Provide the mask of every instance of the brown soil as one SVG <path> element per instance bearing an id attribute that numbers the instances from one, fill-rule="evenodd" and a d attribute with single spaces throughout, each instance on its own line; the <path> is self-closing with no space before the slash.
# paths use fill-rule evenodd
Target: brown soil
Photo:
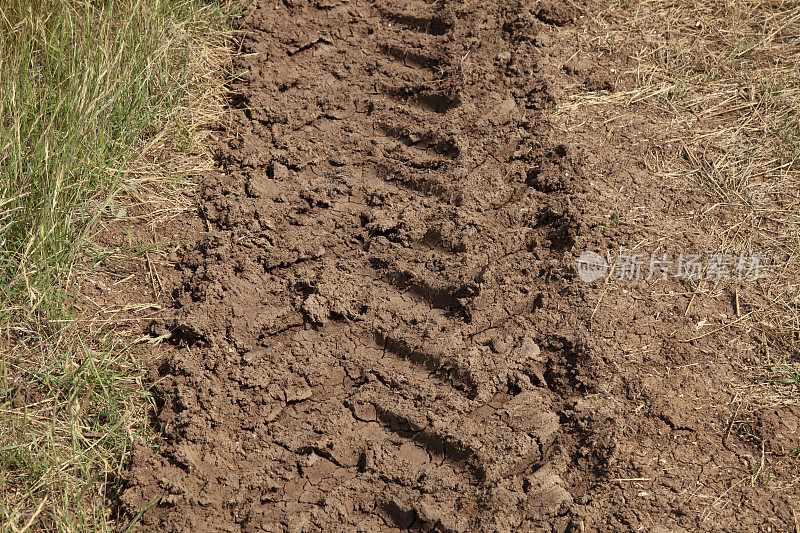
<path id="1" fill-rule="evenodd" d="M 164 399 L 156 418 L 166 440 L 160 452 L 136 448 L 121 503 L 132 517 L 146 508 L 137 528 L 162 531 L 381 531 L 411 529 L 452 531 L 785 530 L 794 526 L 791 501 L 758 480 L 766 459 L 752 437 L 734 427 L 737 365 L 753 348 L 697 326 L 733 312 L 730 298 L 694 298 L 688 282 L 671 279 L 589 284 L 579 281 L 574 262 L 583 249 L 604 253 L 652 241 L 649 251 L 703 250 L 703 232 L 686 221 L 704 200 L 684 184 L 654 183 L 641 162 L 664 134 L 658 118 L 635 110 L 611 121 L 601 108 L 559 117 L 553 112 L 568 83 L 612 91 L 625 86 L 625 56 L 594 57 L 581 51 L 578 36 L 590 30 L 579 18 L 593 6 L 554 2 L 283 0 L 254 2 L 241 19 L 246 36 L 230 123 L 233 140 L 218 149 L 223 171 L 205 178 L 201 194 L 202 218 L 190 222 L 173 279 L 176 318 L 153 324 L 153 334 L 170 333 L 176 347 L 156 371 Z M 763 441 L 787 454 L 795 437 L 777 414 L 760 425 Z"/>

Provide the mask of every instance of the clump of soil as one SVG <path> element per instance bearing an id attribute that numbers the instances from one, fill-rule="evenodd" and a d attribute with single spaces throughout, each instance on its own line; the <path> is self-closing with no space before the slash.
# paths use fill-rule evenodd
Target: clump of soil
<path id="1" fill-rule="evenodd" d="M 177 319 L 156 325 L 169 331 L 177 347 L 158 369 L 164 400 L 157 416 L 167 443 L 159 453 L 136 449 L 121 502 L 133 516 L 158 498 L 139 523 L 142 529 L 256 531 L 431 529 L 452 531 L 601 530 L 713 527 L 693 506 L 706 486 L 737 498 L 716 520 L 729 527 L 791 521 L 789 504 L 768 490 L 744 483 L 738 436 L 725 431 L 725 412 L 707 413 L 709 390 L 693 364 L 704 368 L 709 342 L 677 343 L 673 336 L 695 316 L 679 316 L 646 299 L 651 290 L 640 284 L 601 299 L 603 288 L 579 281 L 573 261 L 585 247 L 607 250 L 635 239 L 635 231 L 598 223 L 607 208 L 646 198 L 663 211 L 661 185 L 647 182 L 630 146 L 609 144 L 606 132 L 576 129 L 571 136 L 556 126 L 552 114 L 565 82 L 576 76 L 587 86 L 612 89 L 626 80 L 610 80 L 607 65 L 569 56 L 579 12 L 570 2 L 289 1 L 253 3 L 241 19 L 247 33 L 230 127 L 234 139 L 218 149 L 224 172 L 206 177 L 201 194 L 202 216 L 208 229 L 183 245 L 173 288 Z M 596 168 L 614 162 L 614 180 L 631 185 L 624 200 L 594 184 Z M 726 374 L 714 377 L 717 399 L 724 403 Z M 632 358 L 623 354 L 643 343 L 651 347 Z"/>

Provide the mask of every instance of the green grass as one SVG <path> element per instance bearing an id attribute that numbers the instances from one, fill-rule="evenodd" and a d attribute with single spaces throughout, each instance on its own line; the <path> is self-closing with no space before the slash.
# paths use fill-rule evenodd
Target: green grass
<path id="1" fill-rule="evenodd" d="M 87 245 L 96 224 L 113 203 L 121 185 L 129 192 L 137 186 L 127 176 L 152 139 L 163 139 L 166 131 L 177 140 L 172 144 L 190 146 L 192 133 L 180 120 L 203 87 L 199 87 L 204 43 L 224 33 L 229 16 L 221 2 L 194 0 L 0 0 L 0 530 L 103 530 L 113 527 L 109 498 L 133 437 L 145 431 L 147 392 L 142 379 L 142 365 L 127 340 L 110 330 L 88 336 L 73 320 L 72 294 L 81 284 L 71 276 L 77 260 L 85 261 L 95 248 Z"/>

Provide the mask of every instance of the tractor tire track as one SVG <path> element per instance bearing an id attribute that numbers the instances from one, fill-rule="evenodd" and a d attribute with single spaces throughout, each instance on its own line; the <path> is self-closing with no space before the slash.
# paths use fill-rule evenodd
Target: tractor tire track
<path id="1" fill-rule="evenodd" d="M 546 112 L 536 104 L 542 80 L 519 81 L 506 69 L 508 50 L 531 45 L 515 43 L 507 27 L 519 7 L 473 2 L 373 1 L 255 3 L 243 19 L 252 31 L 233 129 L 237 137 L 219 151 L 226 172 L 207 179 L 201 196 L 204 216 L 213 230 L 182 253 L 183 284 L 174 291 L 180 319 L 166 325 L 179 349 L 161 369 L 165 392 L 159 416 L 168 444 L 159 455 L 138 450 L 123 503 L 133 510 L 160 497 L 145 516 L 142 527 L 166 530 L 382 530 L 415 528 L 448 531 L 545 527 L 572 503 L 560 477 L 564 462 L 559 456 L 561 394 L 547 382 L 549 356 L 540 346 L 553 322 L 536 316 L 549 294 L 569 284 L 551 269 L 570 246 L 578 226 L 566 189 L 545 193 L 531 186 L 530 176 L 541 174 Z"/>

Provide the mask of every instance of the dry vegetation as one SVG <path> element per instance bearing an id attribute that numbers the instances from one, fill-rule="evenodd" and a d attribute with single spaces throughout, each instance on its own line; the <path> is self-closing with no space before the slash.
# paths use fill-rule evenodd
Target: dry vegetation
<path id="1" fill-rule="evenodd" d="M 596 54 L 626 54 L 631 60 L 635 87 L 614 93 L 574 91 L 561 111 L 595 105 L 613 106 L 625 109 L 632 104 L 645 105 L 663 120 L 664 129 L 672 132 L 670 144 L 652 152 L 648 169 L 660 179 L 691 185 L 687 193 L 697 192 L 711 199 L 691 223 L 709 232 L 716 251 L 736 255 L 760 254 L 764 263 L 757 283 L 728 280 L 698 282 L 695 292 L 719 297 L 727 291 L 735 294 L 736 314 L 714 332 L 728 330 L 757 348 L 756 364 L 747 364 L 742 373 L 750 380 L 739 387 L 737 415 L 731 426 L 747 433 L 754 412 L 782 405 L 800 405 L 800 211 L 800 3 L 791 1 L 735 0 L 686 2 L 682 0 L 622 1 L 606 8 L 593 22 L 606 30 L 585 45 Z M 790 466 L 795 472 L 782 482 L 784 488 L 797 485 L 798 465 Z"/>

